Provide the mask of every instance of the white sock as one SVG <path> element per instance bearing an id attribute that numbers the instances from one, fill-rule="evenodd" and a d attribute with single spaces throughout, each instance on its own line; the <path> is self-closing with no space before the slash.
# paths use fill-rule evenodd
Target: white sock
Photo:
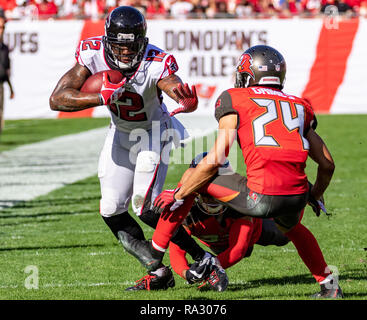
<path id="1" fill-rule="evenodd" d="M 333 274 L 329 274 L 324 280 L 320 282 L 320 284 L 324 284 L 332 282 L 334 284 L 332 285 L 337 284 L 337 280 L 334 278 Z"/>

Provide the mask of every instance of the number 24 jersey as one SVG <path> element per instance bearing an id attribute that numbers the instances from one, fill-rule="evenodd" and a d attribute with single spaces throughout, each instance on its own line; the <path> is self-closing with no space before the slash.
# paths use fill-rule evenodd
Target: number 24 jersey
<path id="1" fill-rule="evenodd" d="M 303 99 L 284 93 L 280 90 L 263 87 L 251 87 L 247 88 L 235 88 L 224 91 L 217 100 L 215 114 L 217 120 L 230 113 L 236 113 L 238 117 L 237 137 L 246 164 L 247 186 L 252 190 L 262 194 L 279 195 L 301 194 L 308 191 L 307 177 L 304 171 L 308 155 L 309 143 L 305 137 L 310 128 L 316 128 L 316 119 L 311 106 Z"/>

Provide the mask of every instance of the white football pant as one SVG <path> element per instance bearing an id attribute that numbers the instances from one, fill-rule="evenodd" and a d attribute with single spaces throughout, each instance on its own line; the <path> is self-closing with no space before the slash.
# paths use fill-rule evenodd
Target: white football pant
<path id="1" fill-rule="evenodd" d="M 147 131 L 140 129 L 134 130 L 130 133 L 118 131 L 112 124 L 108 133 L 99 159 L 98 174 L 101 189 L 100 212 L 102 216 L 107 217 L 113 216 L 127 211 L 131 199 L 133 209 L 136 214 L 140 216 L 143 206 L 150 208 L 155 198 L 159 195 L 162 190 L 167 172 L 170 152 L 172 144 L 169 134 L 167 134 L 168 125 L 166 123 L 161 125 L 157 121 L 151 130 Z"/>

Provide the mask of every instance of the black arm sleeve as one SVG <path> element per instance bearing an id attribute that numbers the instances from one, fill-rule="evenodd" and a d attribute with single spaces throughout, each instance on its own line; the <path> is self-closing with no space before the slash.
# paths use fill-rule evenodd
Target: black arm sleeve
<path id="1" fill-rule="evenodd" d="M 231 96 L 228 91 L 223 91 L 221 95 L 218 98 L 215 105 L 215 117 L 218 122 L 219 122 L 220 118 L 228 114 L 238 114 L 237 110 L 234 109 L 232 105 L 232 100 Z"/>
<path id="2" fill-rule="evenodd" d="M 316 130 L 318 122 L 317 123 L 317 119 L 315 115 L 314 118 L 311 122 L 311 128 L 314 130 Z"/>

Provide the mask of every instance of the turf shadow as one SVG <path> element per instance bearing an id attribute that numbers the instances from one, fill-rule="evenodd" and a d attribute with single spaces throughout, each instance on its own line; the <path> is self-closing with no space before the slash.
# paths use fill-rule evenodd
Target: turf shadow
<path id="1" fill-rule="evenodd" d="M 257 288 L 265 285 L 267 286 L 271 285 L 275 286 L 279 285 L 300 284 L 310 284 L 315 283 L 314 279 L 311 275 L 307 274 L 302 275 L 288 276 L 269 278 L 259 279 L 246 281 L 246 283 L 236 284 L 229 284 L 227 290 L 230 291 L 246 290 L 248 289 Z"/>

